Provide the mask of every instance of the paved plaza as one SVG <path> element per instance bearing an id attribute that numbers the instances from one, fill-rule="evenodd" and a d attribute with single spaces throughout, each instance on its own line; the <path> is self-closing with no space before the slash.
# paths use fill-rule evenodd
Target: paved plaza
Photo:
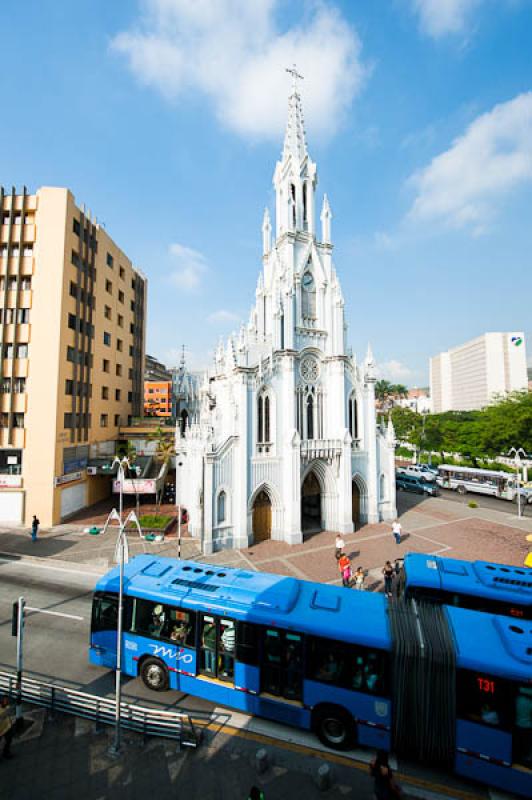
<path id="1" fill-rule="evenodd" d="M 532 532 L 532 515 L 518 518 L 513 504 L 500 501 L 500 510 L 489 507 L 469 508 L 468 504 L 444 497 L 422 499 L 418 497 L 399 493 L 399 517 L 403 530 L 403 539 L 400 545 L 395 544 L 389 523 L 382 523 L 363 526 L 360 530 L 345 536 L 346 550 L 355 568 L 360 565 L 367 571 L 367 589 L 379 589 L 381 585 L 381 570 L 385 561 L 403 557 L 409 551 L 426 552 L 460 558 L 490 560 L 522 566 L 529 549 L 525 536 Z M 184 535 L 182 539 L 182 557 L 271 572 L 334 584 L 341 584 L 334 555 L 335 532 L 325 531 L 308 537 L 302 544 L 290 546 L 282 542 L 264 541 L 245 550 L 223 550 L 208 556 L 202 556 L 199 542 Z M 101 524 L 103 513 L 100 508 L 96 517 L 86 512 L 82 520 L 57 526 L 49 531 L 42 531 L 38 542 L 32 543 L 28 530 L 18 528 L 0 531 L 0 552 L 16 556 L 55 559 L 70 563 L 83 563 L 101 572 L 113 565 L 116 537 L 112 529 L 105 535 L 94 536 L 83 531 L 92 523 Z M 131 555 L 144 552 L 175 557 L 177 553 L 177 538 L 174 533 L 163 542 L 146 542 L 133 532 L 129 538 Z"/>

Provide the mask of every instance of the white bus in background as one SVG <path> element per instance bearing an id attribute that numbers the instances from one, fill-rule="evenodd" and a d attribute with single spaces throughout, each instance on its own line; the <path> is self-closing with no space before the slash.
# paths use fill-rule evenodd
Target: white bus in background
<path id="1" fill-rule="evenodd" d="M 532 503 L 532 489 L 522 487 L 518 489 L 516 476 L 506 472 L 469 467 L 442 464 L 438 468 L 438 474 L 436 481 L 440 487 L 455 490 L 462 496 L 469 492 L 489 495 L 512 501 L 517 501 L 518 491 L 521 496 L 521 503 Z"/>

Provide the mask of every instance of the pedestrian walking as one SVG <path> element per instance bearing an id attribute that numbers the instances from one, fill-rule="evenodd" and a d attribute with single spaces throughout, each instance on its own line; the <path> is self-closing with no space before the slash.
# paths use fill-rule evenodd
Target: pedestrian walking
<path id="1" fill-rule="evenodd" d="M 384 577 L 384 592 L 388 597 L 392 597 L 392 587 L 394 574 L 394 569 L 390 561 L 386 561 L 382 573 Z"/>
<path id="2" fill-rule="evenodd" d="M 365 576 L 363 568 L 360 565 L 354 573 L 354 587 L 356 590 L 363 591 L 364 589 L 364 582 Z"/>
<path id="3" fill-rule="evenodd" d="M 379 750 L 370 764 L 370 773 L 374 780 L 374 795 L 377 800 L 391 800 L 402 797 L 402 789 L 394 779 L 393 774 L 388 762 L 388 755 L 385 751 Z"/>
<path id="4" fill-rule="evenodd" d="M 345 546 L 345 542 L 341 534 L 337 534 L 335 541 L 335 556 L 337 560 L 338 560 L 343 551 Z"/>
<path id="5" fill-rule="evenodd" d="M 342 577 L 342 585 L 347 588 L 351 587 L 352 572 L 350 560 L 348 556 L 344 553 L 342 553 L 338 561 L 338 567 Z"/>
<path id="6" fill-rule="evenodd" d="M 33 518 L 31 528 L 31 537 L 34 543 L 37 539 L 37 535 L 40 523 L 40 522 L 36 515 L 33 515 Z"/>
<path id="7" fill-rule="evenodd" d="M 9 698 L 4 694 L 0 700 L 0 739 L 3 738 L 4 740 L 3 757 L 7 759 L 11 758 L 12 756 L 10 749 L 14 731 L 14 725 L 9 706 Z"/>
<path id="8" fill-rule="evenodd" d="M 392 527 L 392 532 L 394 536 L 396 544 L 399 545 L 401 542 L 402 527 L 398 520 L 397 519 L 393 522 Z"/>

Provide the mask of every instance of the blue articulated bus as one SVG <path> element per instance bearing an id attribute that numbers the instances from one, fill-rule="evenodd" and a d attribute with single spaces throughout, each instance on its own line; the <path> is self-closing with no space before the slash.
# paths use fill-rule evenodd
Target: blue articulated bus
<path id="1" fill-rule="evenodd" d="M 519 567 L 484 561 L 468 561 L 418 553 L 407 553 L 405 557 L 400 582 L 401 591 L 408 598 L 478 610 L 528 620 L 532 620 L 532 570 L 525 567 Z"/>
<path id="2" fill-rule="evenodd" d="M 532 714 L 532 633 L 529 627 L 518 633 L 516 620 L 472 611 L 406 601 L 388 604 L 384 596 L 269 574 L 143 555 L 125 565 L 122 668 L 127 675 L 140 676 L 149 688 L 160 691 L 174 689 L 259 716 L 314 731 L 325 745 L 342 750 L 354 744 L 394 751 L 408 757 L 444 764 L 460 773 L 527 796 L 532 794 L 532 730 L 524 724 L 526 700 Z M 98 581 L 93 600 L 90 660 L 93 664 L 115 669 L 116 658 L 119 573 L 116 567 Z M 493 686 L 493 695 L 475 708 L 472 687 Z M 473 647 L 477 636 L 490 645 Z M 485 705 L 494 705 L 493 713 L 490 720 Z"/>

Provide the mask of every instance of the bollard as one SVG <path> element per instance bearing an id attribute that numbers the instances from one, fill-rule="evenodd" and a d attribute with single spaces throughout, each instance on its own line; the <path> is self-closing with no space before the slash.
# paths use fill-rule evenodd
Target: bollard
<path id="1" fill-rule="evenodd" d="M 268 768 L 269 764 L 269 760 L 268 753 L 263 747 L 256 752 L 255 761 L 257 772 L 260 774 L 264 773 Z"/>
<path id="2" fill-rule="evenodd" d="M 323 764 L 318 767 L 317 773 L 317 785 L 320 791 L 325 791 L 329 789 L 331 785 L 331 770 L 329 764 Z"/>

